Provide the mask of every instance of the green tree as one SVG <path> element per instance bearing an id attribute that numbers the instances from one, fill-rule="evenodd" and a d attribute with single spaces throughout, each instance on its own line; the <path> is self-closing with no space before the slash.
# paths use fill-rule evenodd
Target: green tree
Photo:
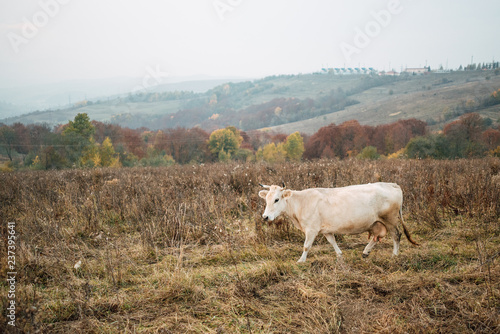
<path id="1" fill-rule="evenodd" d="M 358 158 L 363 159 L 368 159 L 375 160 L 380 158 L 380 154 L 378 154 L 376 147 L 372 146 L 368 146 L 364 148 L 363 148 L 361 152 L 357 155 Z"/>
<path id="2" fill-rule="evenodd" d="M 300 161 L 304 152 L 304 146 L 303 139 L 299 132 L 295 132 L 288 136 L 284 145 L 284 149 L 286 153 L 287 158 L 293 161 Z"/>
<path id="3" fill-rule="evenodd" d="M 410 140 L 406 147 L 406 153 L 409 158 L 420 158 L 420 159 L 433 157 L 435 153 L 435 146 L 433 142 L 430 137 L 415 137 Z"/>
<path id="4" fill-rule="evenodd" d="M 90 151 L 96 149 L 89 146 L 95 146 L 95 143 L 92 138 L 95 131 L 95 129 L 86 113 L 79 113 L 75 117 L 74 121 L 69 121 L 68 125 L 64 129 L 62 133 L 64 144 L 66 148 L 69 161 L 74 164 L 79 165 L 84 161 L 89 164 L 91 159 L 96 162 L 94 158 L 91 158 L 89 154 L 95 154 L 95 152 L 91 153 Z M 83 160 L 82 158 L 83 154 L 87 156 Z"/>
<path id="5" fill-rule="evenodd" d="M 236 128 L 232 127 L 226 127 L 228 128 L 215 130 L 210 136 L 208 141 L 208 145 L 210 152 L 218 157 L 222 157 L 226 160 L 227 155 L 232 156 L 237 152 L 243 140 L 239 132 Z M 225 153 L 220 153 L 223 151 Z"/>
<path id="6" fill-rule="evenodd" d="M 419 158 L 421 159 L 426 158 L 441 159 L 454 158 L 456 157 L 455 152 L 451 144 L 449 139 L 445 136 L 440 134 L 441 135 L 430 135 L 422 137 L 416 137 L 411 139 L 405 148 L 405 154 L 410 158 Z"/>
<path id="7" fill-rule="evenodd" d="M 218 154 L 218 160 L 221 162 L 227 162 L 231 159 L 231 155 L 225 151 L 224 150 L 220 150 Z"/>
<path id="8" fill-rule="evenodd" d="M 74 133 L 88 140 L 94 135 L 95 131 L 94 127 L 90 121 L 90 119 L 86 113 L 80 113 L 75 116 L 74 122 L 70 120 L 68 124 L 63 131 L 63 135 L 67 135 L 73 133 Z"/>
<path id="9" fill-rule="evenodd" d="M 137 165 L 139 161 L 139 158 L 135 155 L 133 153 L 127 152 L 122 144 L 118 144 L 116 148 L 116 152 L 118 153 L 119 159 L 120 164 L 124 167 L 132 167 Z"/>
<path id="10" fill-rule="evenodd" d="M 41 152 L 41 156 L 40 163 L 43 168 L 47 170 L 52 169 L 59 169 L 67 167 L 67 162 L 63 155 L 57 150 L 52 146 L 46 146 Z M 39 168 L 41 166 L 36 166 Z"/>
<path id="11" fill-rule="evenodd" d="M 154 146 L 149 146 L 151 147 L 148 147 L 146 153 L 146 157 L 141 159 L 140 162 L 142 166 L 153 166 L 151 167 L 168 166 L 173 165 L 175 162 L 172 156 L 171 155 L 167 155 L 164 151 L 160 151 L 153 147 Z"/>

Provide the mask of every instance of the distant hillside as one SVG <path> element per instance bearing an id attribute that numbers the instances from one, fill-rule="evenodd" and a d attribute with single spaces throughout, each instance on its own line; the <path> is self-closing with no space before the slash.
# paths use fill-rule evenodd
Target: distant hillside
<path id="1" fill-rule="evenodd" d="M 23 109 L 11 103 L 3 102 L 5 101 L 0 101 L 0 115 L 2 115 L 5 117 L 9 116 L 10 115 L 18 115 L 22 113 L 23 111 Z"/>
<path id="2" fill-rule="evenodd" d="M 387 85 L 371 88 L 352 96 L 361 103 L 347 107 L 343 110 L 318 117 L 273 127 L 269 130 L 288 133 L 299 131 L 310 134 L 314 133 L 321 127 L 327 124 L 334 123 L 339 124 L 348 120 L 354 119 L 365 125 L 372 125 L 387 124 L 399 119 L 414 118 L 425 121 L 430 125 L 439 128 L 446 123 L 467 112 L 477 112 L 483 116 L 489 118 L 494 122 L 500 122 L 500 104 L 489 106 L 484 101 L 489 98 L 494 91 L 500 89 L 500 76 L 492 73 L 462 72 L 453 72 L 444 74 L 431 74 L 419 76 L 411 76 L 407 78 L 401 78 Z"/>
<path id="3" fill-rule="evenodd" d="M 14 86 L 0 88 L 0 101 L 8 101 L 8 103 L 0 104 L 0 118 L 15 117 L 35 110 L 66 109 L 82 100 L 96 101 L 101 100 L 105 101 L 114 100 L 132 91 L 146 91 L 142 78 L 121 77 L 117 78 L 85 80 L 74 80 L 44 84 L 35 84 L 19 87 Z M 203 76 L 182 78 L 170 77 L 162 78 L 157 81 L 152 80 L 146 83 L 148 92 L 192 91 L 199 93 L 205 92 L 210 89 L 227 82 L 228 78 L 212 78 Z M 48 122 L 54 121 L 49 116 Z"/>
<path id="4" fill-rule="evenodd" d="M 16 122 L 29 123 L 48 123 L 52 125 L 65 123 L 79 113 L 87 113 L 91 119 L 110 122 L 133 128 L 146 127 L 153 129 L 199 126 L 207 130 L 233 125 L 244 130 L 269 129 L 287 133 L 298 131 L 311 134 L 323 126 L 333 122 L 338 124 L 351 119 L 357 120 L 362 124 L 373 125 L 389 123 L 400 119 L 417 118 L 437 127 L 467 112 L 477 112 L 496 121 L 500 118 L 500 105 L 490 105 L 486 102 L 493 92 L 500 88 L 500 76 L 491 71 L 467 71 L 415 76 L 411 75 L 396 77 L 387 76 L 318 74 L 275 76 L 253 81 L 223 83 L 202 93 L 185 90 L 162 92 L 160 86 L 153 92 L 141 92 L 123 97 L 116 97 L 93 102 L 82 101 L 67 109 L 33 113 L 0 121 L 9 124 Z"/>

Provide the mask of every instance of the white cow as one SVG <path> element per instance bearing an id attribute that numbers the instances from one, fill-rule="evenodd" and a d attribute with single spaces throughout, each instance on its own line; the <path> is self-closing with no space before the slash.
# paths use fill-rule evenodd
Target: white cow
<path id="1" fill-rule="evenodd" d="M 305 262 L 309 251 L 317 235 L 321 232 L 333 246 L 339 257 L 342 253 L 336 242 L 334 234 L 359 234 L 368 231 L 370 240 L 363 252 L 363 257 L 367 257 L 376 243 L 389 232 L 394 240 L 393 256 L 398 254 L 401 234 L 397 228 L 399 216 L 405 235 L 412 244 L 418 245 L 411 237 L 404 223 L 402 213 L 402 205 L 403 197 L 401 188 L 395 183 L 379 183 L 356 185 L 338 188 L 314 188 L 296 191 L 274 185 L 270 186 L 260 185 L 269 190 L 261 190 L 258 195 L 266 200 L 266 206 L 263 216 L 264 220 L 273 220 L 282 214 L 291 219 L 295 226 L 305 233 L 305 239 L 303 253 L 298 262 Z"/>

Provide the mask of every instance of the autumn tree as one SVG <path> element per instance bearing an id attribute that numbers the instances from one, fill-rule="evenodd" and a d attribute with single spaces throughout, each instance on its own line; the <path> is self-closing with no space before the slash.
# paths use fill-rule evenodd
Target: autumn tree
<path id="1" fill-rule="evenodd" d="M 238 150 L 243 140 L 237 129 L 233 127 L 228 127 L 224 129 L 215 130 L 210 136 L 208 142 L 208 146 L 211 153 L 217 156 L 222 156 L 223 158 L 230 157 L 235 154 Z"/>
<path id="2" fill-rule="evenodd" d="M 451 152 L 450 151 L 451 157 L 466 157 L 477 156 L 483 154 L 485 150 L 480 141 L 484 123 L 478 113 L 464 114 L 459 120 L 449 123 L 444 127 L 443 132 L 449 141 Z"/>
<path id="3" fill-rule="evenodd" d="M 14 148 L 18 153 L 23 154 L 25 155 L 29 153 L 31 146 L 29 135 L 29 131 L 27 127 L 23 124 L 18 122 L 13 124 L 11 128 L 12 128 L 15 133 L 16 140 L 15 143 Z"/>
<path id="4" fill-rule="evenodd" d="M 426 123 L 422 121 L 414 119 L 409 119 L 407 120 L 399 120 L 393 123 L 376 126 L 373 130 L 370 140 L 370 145 L 376 147 L 379 152 L 386 155 L 399 150 L 405 147 L 411 139 L 417 136 L 424 136 L 426 132 Z"/>
<path id="5" fill-rule="evenodd" d="M 119 125 L 100 122 L 95 120 L 90 123 L 94 126 L 95 130 L 94 134 L 94 138 L 97 143 L 103 143 L 106 138 L 109 137 L 111 141 L 115 144 L 122 143 L 123 139 L 122 133 L 122 129 Z"/>
<path id="6" fill-rule="evenodd" d="M 79 162 L 79 165 L 86 167 L 101 167 L 101 158 L 99 152 L 99 144 L 95 143 L 95 140 L 91 136 L 89 143 L 83 148 Z"/>
<path id="7" fill-rule="evenodd" d="M 13 129 L 6 125 L 4 125 L 0 127 L 0 144 L 3 149 L 6 153 L 10 160 L 11 161 L 13 160 L 12 156 L 13 156 L 15 142 L 16 140 L 16 134 Z"/>
<path id="8" fill-rule="evenodd" d="M 333 158 L 336 154 L 337 145 L 341 140 L 341 134 L 339 128 L 333 123 L 319 129 L 316 133 L 311 136 L 309 140 L 305 146 L 304 158 L 308 159 L 323 158 Z"/>
<path id="9" fill-rule="evenodd" d="M 51 145 L 43 148 L 40 153 L 40 164 L 45 170 L 54 169 L 58 169 L 67 168 L 68 164 L 64 154 L 65 151 L 57 148 Z"/>
<path id="10" fill-rule="evenodd" d="M 127 152 L 129 152 L 140 159 L 144 157 L 145 155 L 146 146 L 140 135 L 139 131 L 127 128 L 123 128 L 122 131 L 122 136 L 123 140 L 122 144 Z"/>
<path id="11" fill-rule="evenodd" d="M 193 162 L 204 162 L 210 159 L 210 152 L 208 148 L 208 144 L 209 134 L 203 130 L 199 128 L 186 129 L 182 128 L 177 128 L 166 131 L 168 138 L 169 153 L 177 163 L 183 164 Z"/>
<path id="12" fill-rule="evenodd" d="M 153 143 L 154 148 L 161 152 L 165 152 L 165 154 L 171 154 L 169 147 L 168 139 L 169 139 L 167 134 L 160 130 L 159 129 L 155 135 Z"/>
<path id="13" fill-rule="evenodd" d="M 262 148 L 258 150 L 257 155 L 257 159 L 272 163 L 276 163 L 285 162 L 287 153 L 283 143 L 276 144 L 274 143 L 269 143 Z"/>
<path id="14" fill-rule="evenodd" d="M 336 155 L 342 158 L 355 155 L 356 153 L 360 152 L 363 148 L 369 144 L 369 135 L 366 127 L 360 125 L 358 121 L 354 120 L 350 120 L 343 123 L 338 126 L 339 135 L 336 144 Z"/>
<path id="15" fill-rule="evenodd" d="M 286 153 L 287 158 L 293 161 L 300 161 L 302 157 L 304 150 L 304 146 L 303 139 L 299 132 L 295 132 L 287 137 L 285 143 L 283 147 Z"/>
<path id="16" fill-rule="evenodd" d="M 496 129 L 489 129 L 485 131 L 484 131 L 481 136 L 481 141 L 486 145 L 489 150 L 494 149 L 499 146 L 500 146 L 500 130 Z"/>
<path id="17" fill-rule="evenodd" d="M 15 131 L 22 133 L 24 138 L 18 138 L 17 145 L 22 146 L 27 145 L 28 151 L 24 159 L 24 166 L 31 166 L 36 156 L 39 156 L 39 168 L 42 169 L 63 168 L 68 167 L 66 139 L 61 136 L 61 132 L 52 132 L 49 126 L 45 124 L 29 124 L 23 129 L 20 127 L 14 127 Z M 46 159 L 45 155 L 49 157 Z M 52 149 L 47 148 L 52 147 Z"/>
<path id="18" fill-rule="evenodd" d="M 99 147 L 99 153 L 101 166 L 106 167 L 119 167 L 119 158 L 117 153 L 116 153 L 111 141 L 109 137 L 106 137 L 106 138 L 103 142 Z"/>

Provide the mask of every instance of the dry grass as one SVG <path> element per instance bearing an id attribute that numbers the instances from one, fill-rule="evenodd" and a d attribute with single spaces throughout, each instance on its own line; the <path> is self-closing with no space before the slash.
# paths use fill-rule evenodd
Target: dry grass
<path id="1" fill-rule="evenodd" d="M 452 161 L 323 161 L 294 164 L 217 164 L 160 168 L 83 170 L 6 173 L 0 174 L 1 234 L 5 239 L 6 221 L 15 221 L 18 238 L 17 332 L 94 333 L 136 332 L 145 333 L 333 333 L 337 332 L 450 333 L 497 333 L 500 329 L 500 269 L 498 263 L 500 236 L 500 161 L 495 159 Z M 305 264 L 296 264 L 302 249 L 303 235 L 284 220 L 264 226 L 260 218 L 264 203 L 258 198 L 259 182 L 270 184 L 285 181 L 290 188 L 327 187 L 379 181 L 398 182 L 405 193 L 404 214 L 410 230 L 422 247 L 414 247 L 403 240 L 399 257 L 391 258 L 392 241 L 386 240 L 378 245 L 367 259 L 362 259 L 361 253 L 367 241 L 366 235 L 341 237 L 338 244 L 344 252 L 344 260 L 337 260 L 334 251 L 324 238 L 318 238 Z M 1 271 L 6 272 L 6 249 L 2 246 Z M 6 285 L 2 283 L 1 305 L 6 306 Z M 7 323 L 2 311 L 0 328 Z M 82 265 L 77 270 L 73 266 L 81 259 Z"/>

